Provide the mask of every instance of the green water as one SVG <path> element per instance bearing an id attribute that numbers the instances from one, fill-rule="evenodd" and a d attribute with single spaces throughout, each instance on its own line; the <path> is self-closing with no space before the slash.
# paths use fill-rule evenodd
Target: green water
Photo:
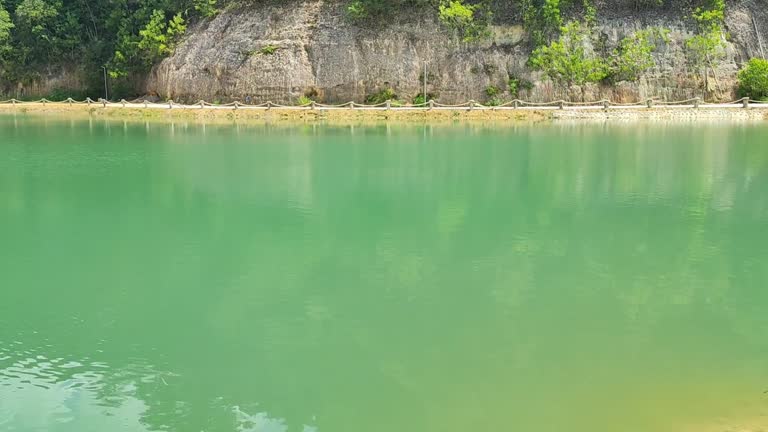
<path id="1" fill-rule="evenodd" d="M 687 432 L 756 431 L 768 428 L 768 262 L 768 124 L 681 124 L 498 126 L 225 126 L 72 121 L 0 117 L 0 431 L 359 432 Z"/>

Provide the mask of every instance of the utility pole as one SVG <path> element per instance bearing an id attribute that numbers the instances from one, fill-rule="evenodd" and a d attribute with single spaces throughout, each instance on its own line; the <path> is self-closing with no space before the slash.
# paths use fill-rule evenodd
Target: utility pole
<path id="1" fill-rule="evenodd" d="M 105 98 L 105 100 L 109 100 L 108 86 L 107 77 L 107 70 L 106 66 L 102 66 L 103 71 L 104 75 Z"/>

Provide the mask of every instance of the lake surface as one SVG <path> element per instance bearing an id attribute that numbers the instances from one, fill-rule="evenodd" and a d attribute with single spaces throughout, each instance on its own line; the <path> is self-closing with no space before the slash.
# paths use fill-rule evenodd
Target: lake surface
<path id="1" fill-rule="evenodd" d="M 0 431 L 107 432 L 177 431 L 182 432 L 469 432 L 473 431 L 600 432 L 685 432 L 756 431 L 768 428 L 768 261 L 768 124 L 599 124 L 427 126 L 235 126 L 61 120 L 0 116 Z"/>

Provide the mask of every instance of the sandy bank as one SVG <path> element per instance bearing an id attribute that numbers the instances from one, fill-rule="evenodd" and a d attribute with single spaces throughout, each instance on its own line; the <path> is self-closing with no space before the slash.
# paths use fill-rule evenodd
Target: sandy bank
<path id="1" fill-rule="evenodd" d="M 567 108 L 563 109 L 494 109 L 490 108 L 414 109 L 368 109 L 364 108 L 346 109 L 273 108 L 267 109 L 220 107 L 211 108 L 187 107 L 162 108 L 158 106 L 147 108 L 137 104 L 123 106 L 117 103 L 106 107 L 98 104 L 87 105 L 81 104 L 70 105 L 61 103 L 20 103 L 15 105 L 9 104 L 0 105 L 0 114 L 63 116 L 70 118 L 111 118 L 127 120 L 155 120 L 160 121 L 177 120 L 196 121 L 209 123 L 297 121 L 302 122 L 379 122 L 384 121 L 430 123 L 473 121 L 516 122 L 535 122 L 565 120 L 612 121 L 657 120 L 740 120 L 761 121 L 768 120 L 768 105 L 745 108 L 733 106 L 708 106 L 696 108 L 689 106 L 644 108 L 634 107 L 613 107 L 607 110 L 598 108 L 582 109 Z"/>

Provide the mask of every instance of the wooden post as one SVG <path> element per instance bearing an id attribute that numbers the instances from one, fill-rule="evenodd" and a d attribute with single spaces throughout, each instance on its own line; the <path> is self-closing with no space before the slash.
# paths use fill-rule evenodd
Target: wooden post
<path id="1" fill-rule="evenodd" d="M 475 101 L 474 100 L 470 100 L 469 105 L 469 110 L 471 111 L 473 110 L 475 105 Z"/>
<path id="2" fill-rule="evenodd" d="M 103 108 L 106 108 L 106 99 L 103 99 L 102 97 L 102 102 Z"/>
<path id="3" fill-rule="evenodd" d="M 743 99 L 742 97 L 743 108 L 749 109 L 749 97 L 744 97 Z"/>
<path id="4" fill-rule="evenodd" d="M 646 100 L 646 103 L 648 109 L 653 108 L 653 99 L 650 98 Z"/>
<path id="5" fill-rule="evenodd" d="M 609 110 L 610 106 L 610 101 L 608 100 L 603 100 L 603 106 L 606 111 Z"/>
<path id="6" fill-rule="evenodd" d="M 560 110 L 564 109 L 564 101 L 559 99 L 558 104 Z"/>
<path id="7" fill-rule="evenodd" d="M 694 99 L 694 108 L 697 109 L 699 108 L 700 98 L 698 97 Z"/>
<path id="8" fill-rule="evenodd" d="M 513 102 L 513 107 L 514 109 L 518 109 L 519 106 L 519 102 L 516 98 Z"/>
<path id="9" fill-rule="evenodd" d="M 310 104 L 310 108 L 311 110 L 315 110 L 316 108 L 316 103 L 313 99 Z"/>
<path id="10" fill-rule="evenodd" d="M 386 109 L 387 111 L 391 110 L 391 100 L 387 100 L 386 103 Z"/>

